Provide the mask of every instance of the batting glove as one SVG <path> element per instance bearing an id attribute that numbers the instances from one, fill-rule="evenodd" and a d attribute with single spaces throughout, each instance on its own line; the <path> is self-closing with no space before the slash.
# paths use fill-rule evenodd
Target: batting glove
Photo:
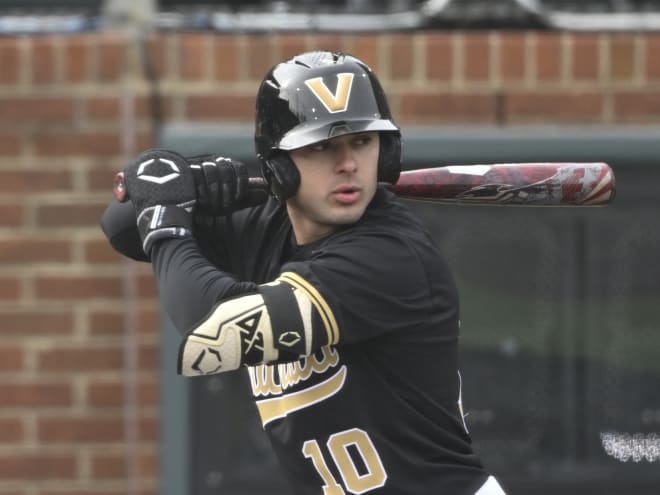
<path id="1" fill-rule="evenodd" d="M 142 153 L 124 169 L 124 180 L 127 192 L 135 207 L 138 230 L 145 253 L 149 256 L 155 243 L 163 239 L 192 237 L 192 212 L 196 202 L 196 193 L 194 180 L 188 163 L 184 157 L 171 151 L 153 148 Z"/>
<path id="2" fill-rule="evenodd" d="M 250 189 L 248 167 L 240 161 L 216 155 L 204 155 L 204 156 L 189 158 L 190 165 L 197 193 L 196 215 L 213 217 L 227 215 L 237 210 L 262 203 L 268 198 L 267 192 Z"/>

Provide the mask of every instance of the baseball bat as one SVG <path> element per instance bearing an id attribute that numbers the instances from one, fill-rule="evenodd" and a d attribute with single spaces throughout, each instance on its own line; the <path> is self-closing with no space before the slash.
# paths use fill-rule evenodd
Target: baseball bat
<path id="1" fill-rule="evenodd" d="M 439 203 L 486 205 L 556 206 L 591 206 L 606 205 L 614 199 L 616 189 L 614 173 L 605 162 L 545 162 L 541 163 L 506 163 L 482 165 L 455 165 L 403 171 L 396 184 L 386 187 L 402 198 Z M 122 172 L 115 176 L 113 191 L 117 201 L 123 202 L 128 199 Z M 252 177 L 249 184 L 252 189 L 267 189 L 264 178 Z"/>

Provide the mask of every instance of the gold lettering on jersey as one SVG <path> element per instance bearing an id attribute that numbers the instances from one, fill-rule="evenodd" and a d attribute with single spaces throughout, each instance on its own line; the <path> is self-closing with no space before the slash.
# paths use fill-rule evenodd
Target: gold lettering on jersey
<path id="1" fill-rule="evenodd" d="M 293 412 L 300 410 L 322 401 L 334 395 L 342 388 L 345 381 L 347 370 L 346 366 L 341 366 L 340 369 L 329 378 L 315 385 L 296 392 L 268 399 L 264 399 L 256 402 L 257 407 L 264 427 L 270 422 L 276 419 L 282 418 Z"/>
<path id="2" fill-rule="evenodd" d="M 329 89 L 321 77 L 314 78 L 306 80 L 305 83 L 313 93 L 330 113 L 334 113 L 343 112 L 347 110 L 351 92 L 354 75 L 353 73 L 337 73 L 338 82 L 336 90 L 334 94 Z"/>
<path id="3" fill-rule="evenodd" d="M 326 346 L 319 349 L 320 355 L 317 359 L 316 354 L 304 357 L 298 361 L 273 365 L 262 364 L 248 368 L 254 397 L 274 395 L 280 395 L 288 388 L 302 381 L 306 381 L 314 374 L 321 374 L 338 365 L 339 361 L 339 355 L 334 347 Z M 279 380 L 275 378 L 275 370 L 278 370 Z"/>

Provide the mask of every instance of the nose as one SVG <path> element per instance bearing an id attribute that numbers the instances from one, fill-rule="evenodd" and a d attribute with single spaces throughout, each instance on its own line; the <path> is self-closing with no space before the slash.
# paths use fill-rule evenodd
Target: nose
<path id="1" fill-rule="evenodd" d="M 337 146 L 336 153 L 336 171 L 339 173 L 354 173 L 357 169 L 357 160 L 356 162 L 354 151 L 351 146 L 345 143 L 340 144 L 342 145 Z"/>

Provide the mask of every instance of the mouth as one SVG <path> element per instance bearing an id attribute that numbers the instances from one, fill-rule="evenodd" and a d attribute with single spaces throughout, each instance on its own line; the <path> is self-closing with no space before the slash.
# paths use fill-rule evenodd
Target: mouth
<path id="1" fill-rule="evenodd" d="M 332 192 L 332 196 L 340 203 L 345 204 L 350 204 L 354 203 L 359 200 L 362 190 L 359 186 L 345 185 L 334 189 Z"/>

